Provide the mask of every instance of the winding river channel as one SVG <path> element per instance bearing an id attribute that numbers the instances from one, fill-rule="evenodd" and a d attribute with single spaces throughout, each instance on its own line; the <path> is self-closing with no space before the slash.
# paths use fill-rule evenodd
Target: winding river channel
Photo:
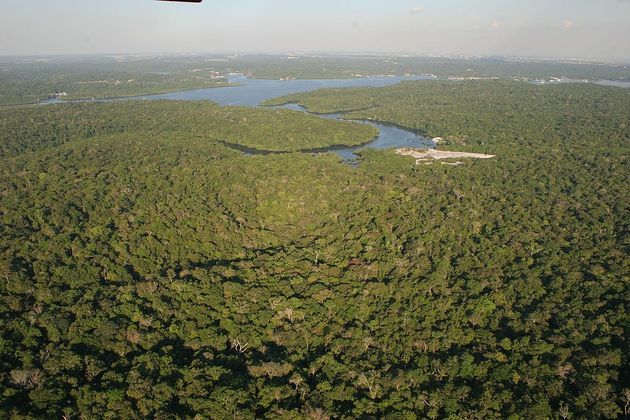
<path id="1" fill-rule="evenodd" d="M 231 75 L 228 80 L 237 86 L 190 90 L 156 95 L 140 96 L 131 99 L 152 100 L 166 99 L 173 100 L 209 100 L 227 106 L 245 106 L 254 107 L 259 106 L 264 100 L 291 94 L 309 92 L 324 88 L 365 87 L 380 87 L 393 85 L 405 80 L 435 80 L 434 76 L 394 76 L 372 77 L 353 79 L 334 79 L 316 80 L 308 79 L 283 81 L 279 80 L 250 79 L 241 75 Z M 334 152 L 346 160 L 352 160 L 356 158 L 356 151 L 365 147 L 379 149 L 407 147 L 426 148 L 433 148 L 436 144 L 430 139 L 420 134 L 400 127 L 368 121 L 356 121 L 365 124 L 371 125 L 379 129 L 379 135 L 374 140 L 361 146 L 349 147 L 342 147 L 336 146 L 315 150 L 319 152 Z M 310 114 L 329 119 L 342 119 L 342 114 Z M 283 108 L 306 112 L 304 108 L 294 104 L 281 106 Z M 252 149 L 238 148 L 247 153 L 257 153 Z"/>
<path id="2" fill-rule="evenodd" d="M 235 106 L 258 107 L 264 100 L 297 93 L 304 93 L 325 88 L 380 87 L 390 86 L 406 80 L 440 80 L 436 76 L 430 75 L 406 76 L 380 76 L 349 79 L 306 79 L 284 80 L 252 79 L 240 74 L 232 74 L 227 78 L 234 86 L 179 91 L 165 94 L 147 95 L 123 98 L 106 99 L 102 101 L 133 100 L 209 100 L 225 106 Z M 350 161 L 356 159 L 358 150 L 364 148 L 382 149 L 393 148 L 423 148 L 427 149 L 436 147 L 433 140 L 420 134 L 401 127 L 369 121 L 355 121 L 360 123 L 372 125 L 379 130 L 379 135 L 372 141 L 360 146 L 350 147 L 336 146 L 308 151 L 325 152 L 334 152 L 345 160 Z M 593 83 L 626 88 L 630 87 L 630 82 L 624 82 L 603 80 Z M 340 120 L 344 117 L 340 114 L 310 114 L 324 118 Z M 289 104 L 280 107 L 303 112 L 308 111 L 297 104 Z M 230 145 L 248 154 L 269 153 Z M 583 82 L 568 79 L 558 79 L 557 83 L 566 83 Z M 58 99 L 52 99 L 42 103 L 54 103 L 67 102 Z M 75 102 L 90 102 L 102 100 L 80 100 Z M 540 84 L 535 79 L 529 83 Z"/>

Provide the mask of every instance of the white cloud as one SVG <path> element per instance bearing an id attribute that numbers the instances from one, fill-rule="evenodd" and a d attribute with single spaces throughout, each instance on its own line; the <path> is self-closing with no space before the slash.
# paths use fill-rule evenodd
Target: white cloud
<path id="1" fill-rule="evenodd" d="M 571 28 L 574 27 L 574 22 L 570 20 L 565 20 L 563 21 L 562 21 L 560 26 L 561 28 L 566 30 Z"/>
<path id="2" fill-rule="evenodd" d="M 415 14 L 423 13 L 424 12 L 424 8 L 419 6 L 417 7 L 415 7 L 410 10 L 410 13 Z"/>

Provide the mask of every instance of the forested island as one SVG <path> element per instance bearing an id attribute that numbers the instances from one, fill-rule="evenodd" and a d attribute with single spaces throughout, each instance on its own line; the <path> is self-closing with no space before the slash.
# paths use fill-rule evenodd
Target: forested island
<path id="1" fill-rule="evenodd" d="M 268 101 L 267 105 L 296 102 L 317 113 L 342 112 L 346 119 L 374 119 L 444 138 L 447 149 L 494 155 L 490 160 L 470 160 L 463 166 L 415 165 L 414 159 L 388 150 L 364 150 L 356 168 L 330 153 L 303 153 L 298 151 L 339 144 L 360 145 L 375 136 L 372 126 L 323 119 L 286 110 L 221 107 L 210 102 L 134 101 L 37 106 L 0 109 L 0 418 L 311 418 L 510 418 L 622 418 L 630 405 L 628 287 L 630 92 L 619 88 L 588 85 L 539 86 L 503 80 L 455 82 L 417 81 L 382 88 L 330 89 Z M 247 156 L 228 144 L 287 153 Z"/>

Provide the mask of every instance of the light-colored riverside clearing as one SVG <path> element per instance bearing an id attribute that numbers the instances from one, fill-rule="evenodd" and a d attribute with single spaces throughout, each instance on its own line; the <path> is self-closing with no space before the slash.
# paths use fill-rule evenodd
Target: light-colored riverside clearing
<path id="1" fill-rule="evenodd" d="M 491 155 L 475 153 L 461 152 L 436 150 L 432 149 L 422 149 L 400 148 L 395 150 L 395 153 L 405 156 L 410 156 L 416 159 L 416 164 L 431 164 L 433 160 L 453 159 L 462 158 L 487 159 L 494 158 L 496 155 Z M 442 162 L 442 164 L 450 164 L 455 166 L 463 163 L 459 162 L 452 163 Z"/>

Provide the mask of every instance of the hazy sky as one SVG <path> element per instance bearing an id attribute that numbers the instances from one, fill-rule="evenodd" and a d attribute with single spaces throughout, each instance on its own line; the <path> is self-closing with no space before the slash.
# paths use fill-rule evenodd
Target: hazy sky
<path id="1" fill-rule="evenodd" d="M 0 55 L 174 52 L 225 52 L 232 51 L 269 52 L 292 51 L 394 52 L 483 55 L 512 55 L 597 58 L 630 61 L 630 0 L 281 0 L 205 0 L 202 4 L 166 3 L 149 0 L 0 0 Z"/>

